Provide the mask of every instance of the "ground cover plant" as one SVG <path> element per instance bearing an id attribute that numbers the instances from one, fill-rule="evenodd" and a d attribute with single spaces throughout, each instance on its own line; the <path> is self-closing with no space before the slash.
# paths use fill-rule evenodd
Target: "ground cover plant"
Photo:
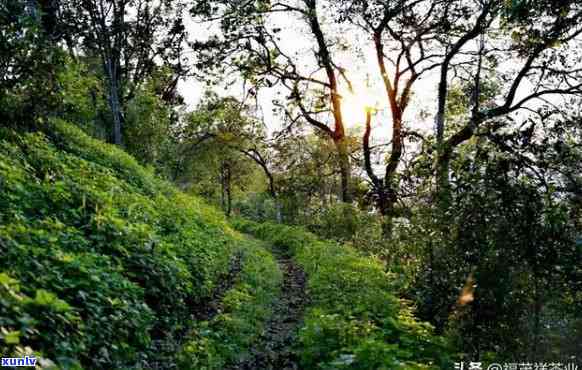
<path id="1" fill-rule="evenodd" d="M 182 194 L 171 185 L 159 179 L 120 149 L 90 138 L 74 126 L 61 121 L 50 122 L 42 131 L 21 134 L 5 129 L 0 130 L 0 269 L 2 273 L 1 352 L 5 354 L 36 353 L 62 367 L 88 367 L 117 368 L 134 365 L 146 356 L 152 340 L 178 338 L 192 325 L 191 310 L 203 303 L 227 269 L 230 256 L 240 241 L 228 227 L 222 215 L 196 198 Z"/>

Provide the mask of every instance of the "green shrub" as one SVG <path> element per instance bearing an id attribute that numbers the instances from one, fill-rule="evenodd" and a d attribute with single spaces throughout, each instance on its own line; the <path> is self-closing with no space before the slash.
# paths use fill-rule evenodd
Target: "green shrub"
<path id="1" fill-rule="evenodd" d="M 245 195 L 244 199 L 234 199 L 233 204 L 233 209 L 242 217 L 250 219 L 255 221 L 262 222 L 269 220 L 274 221 L 283 216 L 281 214 L 282 211 L 280 207 L 270 194 L 264 192 L 256 193 L 253 192 Z"/>
<path id="2" fill-rule="evenodd" d="M 156 355 L 151 345 L 152 339 L 175 342 L 193 324 L 191 316 L 192 308 L 208 299 L 217 283 L 227 270 L 230 257 L 239 239 L 228 226 L 223 216 L 197 199 L 182 194 L 169 184 L 160 180 L 120 149 L 90 138 L 79 129 L 62 121 L 46 123 L 41 132 L 21 133 L 0 128 L 0 271 L 2 290 L 0 318 L 1 353 L 35 352 L 63 368 L 128 368 L 145 358 Z"/>
<path id="3" fill-rule="evenodd" d="M 65 331 L 75 324 L 79 322 L 80 318 L 67 303 L 59 299 L 53 294 L 44 290 L 37 290 L 34 298 L 25 295 L 20 292 L 20 283 L 5 273 L 0 273 L 0 339 L 0 352 L 4 356 L 18 357 L 28 355 L 35 356 L 41 353 L 35 352 L 26 344 L 38 336 L 43 325 L 51 324 L 56 329 L 50 334 L 55 334 L 52 340 L 63 341 Z M 79 366 L 74 359 L 61 358 L 69 362 L 74 368 Z M 71 343 L 65 340 L 61 345 Z M 70 332 L 71 336 L 77 334 Z"/>
<path id="4" fill-rule="evenodd" d="M 366 219 L 365 214 L 352 205 L 344 203 L 340 203 L 323 209 L 321 211 L 313 221 L 308 225 L 308 229 L 318 235 L 326 239 L 331 239 L 344 241 L 351 240 L 358 230 L 369 224 Z"/>
<path id="5" fill-rule="evenodd" d="M 267 223 L 260 224 L 239 219 L 234 224 L 235 228 L 274 243 L 279 247 L 289 250 L 308 275 L 308 292 L 311 299 L 311 304 L 305 316 L 305 322 L 300 331 L 298 349 L 304 369 L 433 369 L 444 368 L 448 364 L 447 347 L 443 339 L 433 334 L 431 325 L 416 320 L 407 304 L 393 295 L 394 284 L 378 260 L 358 255 L 354 249 L 331 242 L 324 242 L 299 228 Z"/>

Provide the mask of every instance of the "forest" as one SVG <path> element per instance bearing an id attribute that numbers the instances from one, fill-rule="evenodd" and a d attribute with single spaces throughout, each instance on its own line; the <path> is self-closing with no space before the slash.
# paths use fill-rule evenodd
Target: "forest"
<path id="1" fill-rule="evenodd" d="M 582 2 L 573 0 L 0 0 L 0 353 L 2 367 L 30 366 L 39 369 L 352 370 L 582 370 Z"/>

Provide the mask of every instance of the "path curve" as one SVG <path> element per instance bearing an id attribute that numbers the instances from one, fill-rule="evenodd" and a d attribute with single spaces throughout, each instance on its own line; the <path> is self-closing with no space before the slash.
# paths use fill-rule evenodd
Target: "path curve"
<path id="1" fill-rule="evenodd" d="M 292 349 L 308 298 L 305 290 L 306 286 L 306 276 L 304 272 L 285 252 L 274 250 L 272 252 L 276 259 L 283 274 L 283 279 L 280 296 L 274 304 L 272 316 L 267 322 L 263 333 L 251 349 L 249 358 L 231 366 L 225 370 L 296 370 L 300 369 L 297 356 Z"/>

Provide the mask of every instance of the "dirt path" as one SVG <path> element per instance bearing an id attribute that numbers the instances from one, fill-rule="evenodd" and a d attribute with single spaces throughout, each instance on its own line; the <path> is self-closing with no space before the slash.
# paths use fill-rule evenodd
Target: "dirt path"
<path id="1" fill-rule="evenodd" d="M 241 251 L 237 251 L 231 257 L 228 270 L 219 280 L 210 298 L 202 304 L 197 304 L 192 307 L 192 318 L 198 321 L 207 321 L 212 319 L 219 311 L 223 297 L 226 293 L 235 283 L 242 268 L 243 256 Z M 149 351 L 156 354 L 156 358 L 152 361 L 148 359 L 140 360 L 139 365 L 135 368 L 146 370 L 172 370 L 178 368 L 174 361 L 175 354 L 179 351 L 186 335 L 187 330 L 177 334 L 178 340 L 168 341 L 167 338 L 153 338 Z"/>
<path id="2" fill-rule="evenodd" d="M 308 299 L 305 292 L 306 278 L 302 269 L 288 256 L 282 252 L 274 250 L 273 253 L 283 274 L 283 280 L 280 297 L 274 304 L 272 318 L 267 322 L 265 330 L 252 349 L 250 358 L 243 362 L 231 366 L 226 370 L 299 370 L 298 361 L 291 347 L 295 340 L 297 330 L 303 316 L 303 312 Z"/>
<path id="3" fill-rule="evenodd" d="M 243 260 L 242 252 L 238 251 L 231 257 L 228 271 L 223 277 L 218 280 L 218 284 L 215 288 L 211 297 L 205 304 L 196 306 L 192 314 L 196 321 L 210 321 L 218 312 L 225 294 L 235 283 L 238 276 L 242 269 L 242 258 Z"/>

